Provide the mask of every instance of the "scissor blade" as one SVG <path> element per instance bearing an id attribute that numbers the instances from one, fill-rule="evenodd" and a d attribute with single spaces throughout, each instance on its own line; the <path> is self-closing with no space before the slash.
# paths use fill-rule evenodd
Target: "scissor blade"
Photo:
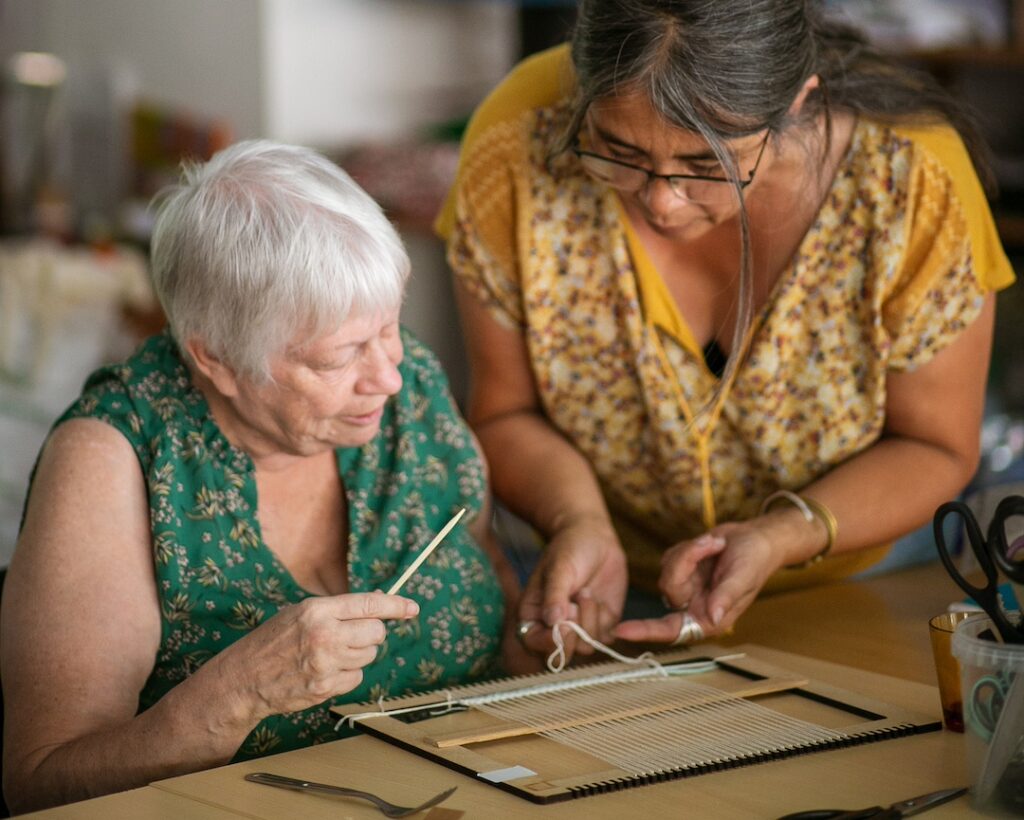
<path id="1" fill-rule="evenodd" d="M 967 787 L 937 791 L 893 804 L 890 808 L 891 811 L 898 811 L 900 817 L 910 817 L 957 798 L 967 792 Z"/>

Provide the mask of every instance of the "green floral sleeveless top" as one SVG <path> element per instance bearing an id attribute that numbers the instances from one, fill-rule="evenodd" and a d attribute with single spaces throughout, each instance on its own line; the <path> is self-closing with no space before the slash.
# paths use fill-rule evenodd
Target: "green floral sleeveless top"
<path id="1" fill-rule="evenodd" d="M 485 492 L 485 469 L 467 427 L 456 411 L 438 361 L 421 343 L 403 330 L 405 356 L 400 368 L 405 387 L 386 405 L 380 435 L 362 447 L 337 450 L 336 457 L 348 504 L 348 582 L 352 593 L 388 588 L 459 507 L 468 507 L 467 515 L 404 586 L 402 593 L 420 603 L 420 615 L 412 621 L 387 622 L 388 636 L 359 688 L 337 700 L 358 702 L 483 678 L 496 668 L 504 603 L 492 566 L 465 526 L 480 512 Z M 313 594 L 301 588 L 261 538 L 253 462 L 228 442 L 215 423 L 202 394 L 194 387 L 173 339 L 165 334 L 150 338 L 124 363 L 99 369 L 87 381 L 82 395 L 56 423 L 84 417 L 99 419 L 117 428 L 134 445 L 149 492 L 153 557 L 162 614 L 162 636 L 152 672 L 139 698 L 140 713 L 211 658 L 281 610 Z M 259 723 L 237 751 L 236 761 L 337 739 L 329 702 L 302 712 L 273 716 Z"/>

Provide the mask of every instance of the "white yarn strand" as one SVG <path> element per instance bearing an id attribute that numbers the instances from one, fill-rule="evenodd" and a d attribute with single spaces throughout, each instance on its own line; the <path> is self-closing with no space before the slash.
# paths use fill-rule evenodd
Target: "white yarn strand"
<path id="1" fill-rule="evenodd" d="M 377 700 L 378 710 L 343 716 L 335 725 L 336 732 L 346 723 L 353 729 L 357 721 L 433 710 L 432 714 L 440 715 L 461 709 L 567 691 L 654 678 L 663 678 L 704 673 L 716 669 L 718 662 L 743 657 L 743 653 L 723 656 L 713 660 L 690 661 L 664 665 L 657 661 L 649 651 L 634 658 L 623 655 L 594 638 L 576 622 L 564 620 L 556 623 L 552 630 L 552 637 L 556 647 L 547 661 L 549 670 L 556 674 L 565 669 L 566 657 L 562 628 L 570 628 L 582 640 L 597 650 L 624 664 L 645 667 L 582 678 L 541 683 L 517 689 L 464 697 L 455 700 L 450 690 L 443 690 L 447 700 L 442 706 L 437 703 L 385 710 L 383 696 Z"/>
<path id="2" fill-rule="evenodd" d="M 355 728 L 355 722 L 369 718 L 399 715 L 432 709 L 437 711 L 431 712 L 431 716 L 437 716 L 458 710 L 465 707 L 464 703 L 453 699 L 452 694 L 449 690 L 443 690 L 446 697 L 446 702 L 442 707 L 435 703 L 424 705 L 387 710 L 383 708 L 384 697 L 382 696 L 377 700 L 379 711 L 359 713 L 343 717 L 337 721 L 334 728 L 337 732 L 347 721 L 350 729 Z"/>
<path id="3" fill-rule="evenodd" d="M 593 648 L 623 663 L 631 665 L 646 665 L 653 669 L 658 670 L 658 674 L 667 675 L 662 664 L 655 660 L 652 652 L 645 652 L 635 658 L 631 658 L 620 653 L 591 636 L 588 632 L 575 622 L 570 620 L 560 620 L 552 628 L 552 638 L 556 648 L 547 659 L 547 667 L 552 672 L 560 672 L 564 669 L 567 662 L 564 641 L 561 632 L 562 627 L 568 628 L 575 632 L 580 639 Z"/>

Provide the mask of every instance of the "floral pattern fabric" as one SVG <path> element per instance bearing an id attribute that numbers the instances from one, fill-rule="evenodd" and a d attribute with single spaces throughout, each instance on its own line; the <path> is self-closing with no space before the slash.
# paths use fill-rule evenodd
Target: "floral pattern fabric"
<path id="1" fill-rule="evenodd" d="M 554 152 L 569 119 L 565 50 L 555 50 L 525 63 L 478 111 L 464 142 L 458 179 L 438 223 L 456 277 L 501 323 L 522 329 L 541 402 L 550 421 L 587 457 L 597 475 L 629 555 L 632 582 L 650 586 L 657 580 L 662 550 L 721 521 L 749 519 L 773 490 L 802 488 L 879 439 L 884 424 L 887 373 L 921 366 L 952 341 L 979 313 L 985 293 L 1014 280 L 964 148 L 949 127 L 912 131 L 861 120 L 818 215 L 753 326 L 747 357 L 715 406 L 702 413 L 719 384 L 628 221 L 616 192 L 590 179 L 571 152 Z M 806 572 L 810 575 L 847 574 L 884 553 L 878 551 L 834 556 Z"/>
<path id="2" fill-rule="evenodd" d="M 423 345 L 404 331 L 403 390 L 386 404 L 379 436 L 362 447 L 335 451 L 348 506 L 348 583 L 352 593 L 388 588 L 460 506 L 469 508 L 466 516 L 403 587 L 402 593 L 420 603 L 420 616 L 410 621 L 388 622 L 388 636 L 357 689 L 337 700 L 359 702 L 486 677 L 496 666 L 504 603 L 492 565 L 465 525 L 480 513 L 486 491 L 484 466 L 471 435 L 455 408 L 437 360 Z M 126 363 L 100 369 L 90 377 L 79 400 L 59 419 L 95 418 L 112 425 L 129 439 L 138 457 L 149 492 L 153 556 L 161 608 L 162 636 L 152 672 L 140 696 L 139 711 L 145 710 L 219 652 L 253 630 L 283 608 L 309 597 L 261 539 L 254 467 L 248 455 L 230 444 L 217 426 L 201 393 L 195 389 L 174 341 L 166 334 L 150 338 Z M 236 753 L 236 761 L 338 738 L 328 703 L 300 712 L 269 717 L 255 728 Z"/>

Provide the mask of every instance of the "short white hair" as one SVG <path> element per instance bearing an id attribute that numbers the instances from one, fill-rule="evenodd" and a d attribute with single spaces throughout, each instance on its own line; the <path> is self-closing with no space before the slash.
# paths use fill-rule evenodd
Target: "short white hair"
<path id="1" fill-rule="evenodd" d="M 188 339 L 196 339 L 237 374 L 262 382 L 269 378 L 269 358 L 284 351 L 297 337 L 306 342 L 340 327 L 347 317 L 399 309 L 411 265 L 397 232 L 371 197 L 335 164 L 311 149 L 256 140 L 232 144 L 204 164 L 185 163 L 179 183 L 158 195 L 159 208 L 151 244 L 151 265 L 154 284 L 172 333 L 183 350 Z"/>

